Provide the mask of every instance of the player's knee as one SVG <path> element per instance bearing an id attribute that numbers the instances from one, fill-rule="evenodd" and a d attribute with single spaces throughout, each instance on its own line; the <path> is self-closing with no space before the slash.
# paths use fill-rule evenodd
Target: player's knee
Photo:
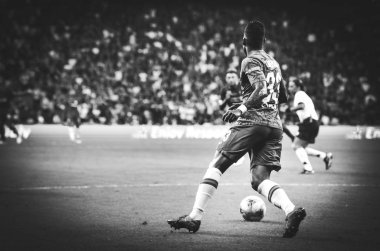
<path id="1" fill-rule="evenodd" d="M 233 161 L 232 161 L 220 153 L 218 153 L 214 159 L 210 162 L 208 167 L 211 168 L 216 168 L 220 170 L 223 174 L 233 163 Z"/>
<path id="2" fill-rule="evenodd" d="M 264 166 L 255 166 L 251 171 L 251 186 L 256 192 L 258 189 L 258 187 L 264 180 L 269 179 L 270 173 L 270 171 Z"/>
<path id="3" fill-rule="evenodd" d="M 258 189 L 258 187 L 261 182 L 256 177 L 252 177 L 251 182 L 251 186 L 256 192 Z"/>
<path id="4" fill-rule="evenodd" d="M 262 183 L 261 182 L 265 180 L 265 177 L 262 175 L 256 173 L 252 173 L 251 180 L 251 187 L 256 191 L 258 190 L 258 186 Z"/>

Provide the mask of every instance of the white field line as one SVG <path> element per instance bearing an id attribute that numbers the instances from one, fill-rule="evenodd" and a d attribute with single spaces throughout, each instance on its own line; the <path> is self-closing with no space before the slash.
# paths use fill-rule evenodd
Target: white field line
<path id="1" fill-rule="evenodd" d="M 46 186 L 11 188 L 0 188 L 0 191 L 34 191 L 43 190 L 47 191 L 54 190 L 75 190 L 98 189 L 121 188 L 130 188 L 147 187 L 145 188 L 154 187 L 179 187 L 194 186 L 198 186 L 198 183 L 162 183 L 158 183 L 156 184 L 110 184 L 88 185 L 83 185 L 61 186 Z M 350 187 L 379 188 L 380 184 L 366 184 L 344 183 L 321 183 L 317 184 L 309 183 L 284 183 L 280 186 L 289 187 Z M 221 183 L 220 186 L 250 186 L 250 183 Z"/>

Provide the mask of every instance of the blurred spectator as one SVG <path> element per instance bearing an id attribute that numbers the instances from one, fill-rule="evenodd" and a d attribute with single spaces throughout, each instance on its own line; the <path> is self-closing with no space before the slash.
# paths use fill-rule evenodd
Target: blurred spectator
<path id="1" fill-rule="evenodd" d="M 213 4 L 185 2 L 180 4 L 128 4 L 122 1 L 97 0 L 89 4 L 85 0 L 58 2 L 35 0 L 26 0 L 21 4 L 14 4 L 9 0 L 2 0 L 0 9 L 3 30 L 0 34 L 0 77 L 0 85 L 10 81 L 14 89 L 23 93 L 23 97 L 14 100 L 22 123 L 59 123 L 59 106 L 71 96 L 77 98 L 81 120 L 86 123 L 119 124 L 202 124 L 206 123 L 221 124 L 217 98 L 223 85 L 222 79 L 228 67 L 239 68 L 239 63 L 244 55 L 241 49 L 241 30 L 246 21 L 257 15 L 267 24 L 268 36 L 266 49 L 280 62 L 284 76 L 297 76 L 302 78 L 326 124 L 332 121 L 347 124 L 379 124 L 379 74 L 374 69 L 375 62 L 369 58 L 377 48 L 378 44 L 375 38 L 379 35 L 376 19 L 377 13 L 371 9 L 376 3 L 365 0 L 361 5 L 365 7 L 359 14 L 354 5 L 336 6 L 332 3 L 328 12 L 317 0 L 304 5 L 299 1 L 290 1 L 285 4 L 253 3 L 247 9 L 245 5 Z M 316 14 L 318 9 L 325 11 L 323 20 Z M 297 12 L 292 4 L 296 5 L 305 11 Z M 340 17 L 338 21 L 335 14 L 338 7 Z M 369 42 L 365 46 L 361 40 Z"/>

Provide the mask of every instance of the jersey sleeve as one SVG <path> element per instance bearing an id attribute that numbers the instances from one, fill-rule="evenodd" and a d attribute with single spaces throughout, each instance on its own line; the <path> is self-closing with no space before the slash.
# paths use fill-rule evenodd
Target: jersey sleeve
<path id="1" fill-rule="evenodd" d="M 306 100 L 305 93 L 303 91 L 299 91 L 295 94 L 294 101 L 294 106 L 296 106 L 301 103 L 305 103 L 305 98 Z"/>
<path id="2" fill-rule="evenodd" d="M 266 80 L 265 77 L 261 63 L 257 60 L 252 58 L 245 58 L 242 62 L 242 67 L 241 65 L 242 71 L 247 76 L 251 84 L 254 88 L 258 83 L 267 81 Z"/>

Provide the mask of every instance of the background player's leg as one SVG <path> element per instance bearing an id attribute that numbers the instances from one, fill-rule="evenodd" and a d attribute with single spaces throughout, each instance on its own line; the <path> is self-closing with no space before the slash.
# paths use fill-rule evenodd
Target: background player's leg
<path id="1" fill-rule="evenodd" d="M 19 133 L 17 129 L 13 123 L 8 122 L 7 124 L 6 124 L 9 129 L 18 137 L 19 137 Z"/>
<path id="2" fill-rule="evenodd" d="M 270 180 L 271 167 L 268 167 L 260 165 L 255 165 L 251 170 L 252 177 L 251 182 L 252 188 L 257 191 L 265 197 L 270 202 L 277 207 L 283 210 L 285 213 L 287 215 L 295 209 L 295 205 L 291 202 L 284 190 L 275 182 Z"/>
<path id="3" fill-rule="evenodd" d="M 79 133 L 79 128 L 76 127 L 75 130 L 75 142 L 79 144 L 83 142 L 82 141 Z"/>
<path id="4" fill-rule="evenodd" d="M 0 140 L 2 144 L 5 140 L 5 116 L 6 116 L 0 109 Z"/>
<path id="5" fill-rule="evenodd" d="M 5 127 L 4 123 L 1 123 L 0 121 L 0 140 L 2 144 L 5 140 Z"/>
<path id="6" fill-rule="evenodd" d="M 213 196 L 215 193 L 222 174 L 234 163 L 219 152 L 216 157 L 212 160 L 204 176 L 202 181 L 198 187 L 198 189 L 195 200 L 194 204 L 193 209 L 189 215 L 191 219 L 197 220 L 201 220 L 208 202 Z"/>
<path id="7" fill-rule="evenodd" d="M 20 136 L 21 137 L 22 137 L 24 133 L 24 129 L 23 125 L 17 125 L 17 129 Z"/>
<path id="8" fill-rule="evenodd" d="M 74 130 L 75 134 L 75 142 L 78 144 L 82 143 L 82 142 L 79 131 L 80 123 L 79 125 L 78 119 L 77 121 L 74 128 L 75 132 Z"/>
<path id="9" fill-rule="evenodd" d="M 22 136 L 25 140 L 26 139 L 30 136 L 31 132 L 31 128 L 25 128 L 21 123 L 18 128 L 19 132 Z"/>
<path id="10" fill-rule="evenodd" d="M 17 138 L 16 137 L 16 141 L 18 144 L 22 143 L 22 133 L 21 135 L 15 126 L 12 121 L 8 120 L 6 124 L 9 129 L 15 134 Z"/>
<path id="11" fill-rule="evenodd" d="M 289 129 L 284 125 L 283 126 L 283 132 L 290 138 L 292 142 L 294 141 L 295 137 Z"/>
<path id="12" fill-rule="evenodd" d="M 323 152 L 313 148 L 307 147 L 305 149 L 308 155 L 311 156 L 317 157 L 323 159 L 326 157 L 326 152 Z"/>
<path id="13" fill-rule="evenodd" d="M 296 155 L 302 164 L 304 169 L 304 171 L 303 173 L 307 172 L 312 173 L 314 172 L 311 164 L 309 160 L 308 155 L 305 149 L 307 147 L 308 143 L 308 142 L 296 137 L 293 143 L 292 142 L 292 147 L 296 154 Z"/>
<path id="14" fill-rule="evenodd" d="M 75 130 L 74 126 L 68 126 L 68 131 L 70 140 L 73 141 L 75 140 Z"/>
<path id="15" fill-rule="evenodd" d="M 5 141 L 5 125 L 6 117 L 6 113 L 0 106 L 0 141 L 3 142 Z"/>
<path id="16" fill-rule="evenodd" d="M 328 170 L 331 168 L 332 164 L 333 154 L 330 152 L 324 152 L 308 147 L 305 148 L 305 149 L 308 155 L 313 156 L 320 158 L 324 161 L 326 170 Z"/>

